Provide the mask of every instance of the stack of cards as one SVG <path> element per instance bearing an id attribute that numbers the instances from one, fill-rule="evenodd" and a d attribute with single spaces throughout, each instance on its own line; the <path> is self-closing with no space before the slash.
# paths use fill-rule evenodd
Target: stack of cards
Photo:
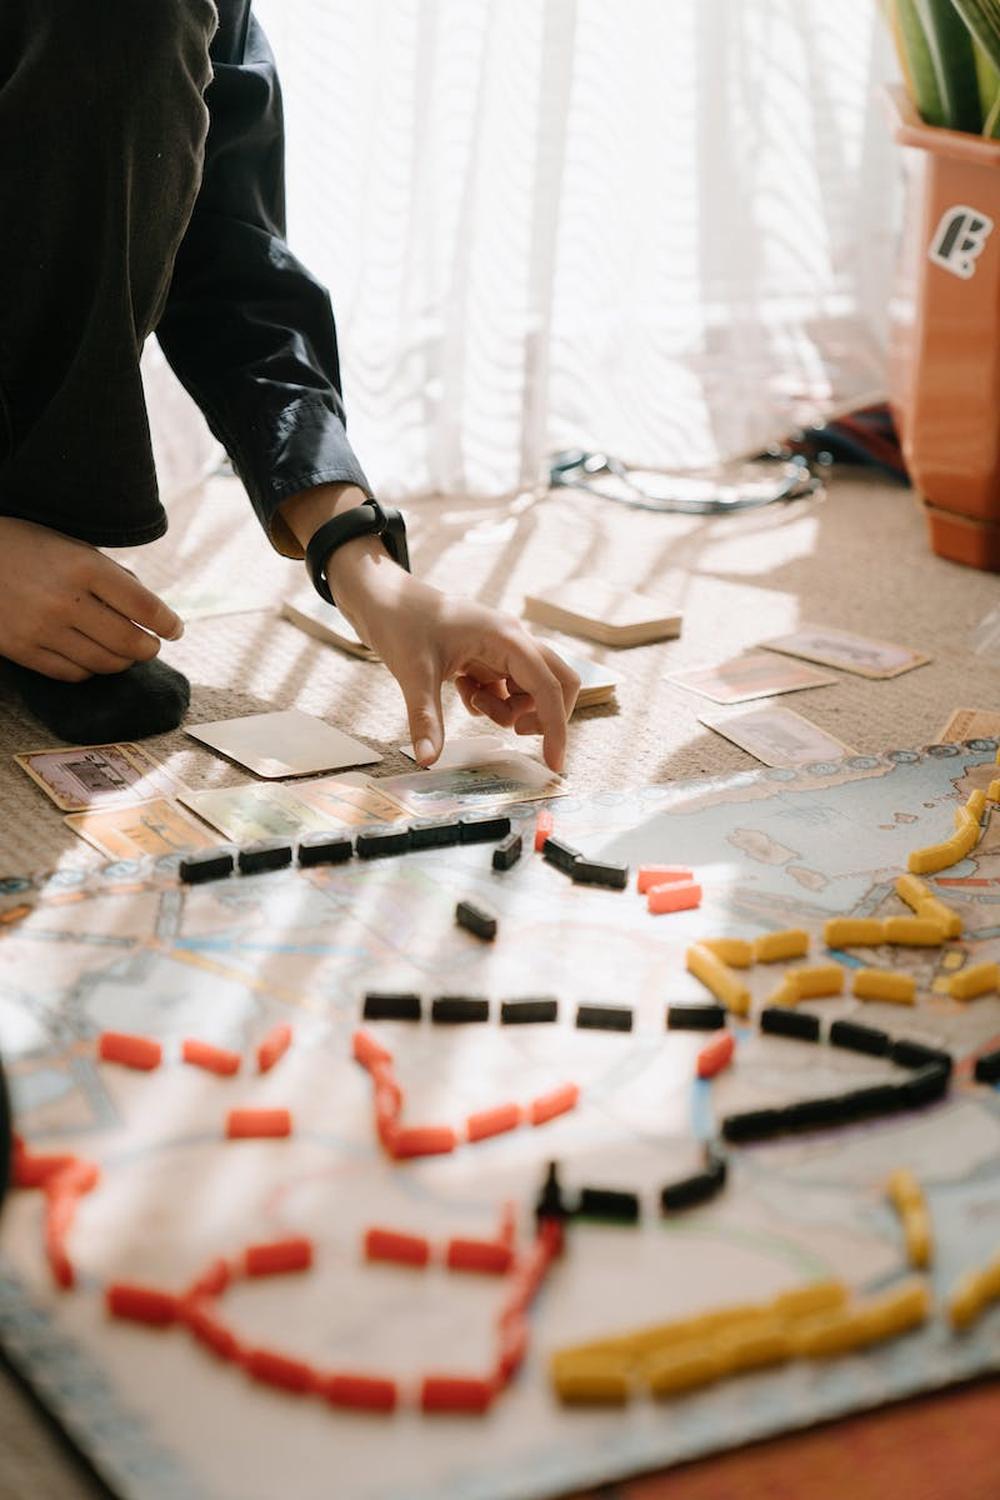
<path id="1" fill-rule="evenodd" d="M 617 685 L 617 675 L 606 665 L 568 651 L 553 642 L 546 642 L 579 676 L 581 684 L 576 704 L 577 709 L 601 705 L 614 699 Z"/>
<path id="2" fill-rule="evenodd" d="M 529 594 L 524 598 L 524 617 L 547 628 L 582 636 L 608 646 L 629 647 L 678 636 L 681 630 L 682 614 L 662 601 L 612 585 L 601 579 L 576 579 L 540 594 Z"/>

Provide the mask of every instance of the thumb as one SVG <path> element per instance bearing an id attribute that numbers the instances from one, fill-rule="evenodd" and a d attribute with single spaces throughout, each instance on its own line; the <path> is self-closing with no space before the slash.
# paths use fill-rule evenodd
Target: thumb
<path id="1" fill-rule="evenodd" d="M 444 731 L 441 698 L 441 681 L 436 671 L 428 666 L 419 676 L 401 685 L 406 704 L 412 745 L 417 762 L 426 768 L 439 758 L 444 743 Z"/>

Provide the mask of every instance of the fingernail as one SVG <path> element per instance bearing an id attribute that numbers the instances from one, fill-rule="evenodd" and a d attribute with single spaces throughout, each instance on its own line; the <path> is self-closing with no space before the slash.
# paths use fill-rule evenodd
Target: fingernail
<path id="1" fill-rule="evenodd" d="M 434 759 L 434 747 L 432 741 L 427 738 L 419 739 L 414 747 L 416 758 L 421 764 L 426 764 Z"/>
<path id="2" fill-rule="evenodd" d="M 183 637 L 185 628 L 182 620 L 179 620 L 172 634 L 171 634 L 166 638 L 173 641 L 178 641 Z"/>

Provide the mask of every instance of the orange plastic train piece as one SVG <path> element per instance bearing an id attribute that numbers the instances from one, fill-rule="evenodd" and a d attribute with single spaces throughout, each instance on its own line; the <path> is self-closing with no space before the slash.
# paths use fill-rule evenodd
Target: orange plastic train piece
<path id="1" fill-rule="evenodd" d="M 713 1077 L 728 1066 L 732 1058 L 735 1045 L 735 1038 L 731 1032 L 725 1031 L 706 1045 L 698 1054 L 697 1065 L 697 1077 L 705 1079 Z"/>
<path id="2" fill-rule="evenodd" d="M 100 1034 L 98 1046 L 99 1056 L 104 1061 L 114 1062 L 137 1070 L 150 1071 L 158 1067 L 162 1059 L 162 1047 L 159 1041 L 145 1036 L 109 1031 Z"/>
<path id="3" fill-rule="evenodd" d="M 528 1111 L 530 1122 L 533 1126 L 537 1126 L 573 1109 L 577 1104 L 580 1093 L 579 1086 L 574 1083 L 568 1083 L 558 1089 L 537 1098 L 531 1102 Z"/>
<path id="4" fill-rule="evenodd" d="M 647 892 L 647 908 L 650 913 L 657 914 L 668 913 L 697 908 L 701 905 L 703 892 L 700 884 L 693 881 L 677 881 L 679 882 L 650 887 Z"/>
<path id="5" fill-rule="evenodd" d="M 446 1264 L 449 1269 L 503 1275 L 509 1271 L 513 1263 L 513 1256 L 510 1247 L 499 1242 L 459 1238 L 453 1238 L 448 1243 L 446 1253 Z"/>
<path id="6" fill-rule="evenodd" d="M 313 1262 L 313 1245 L 311 1239 L 301 1236 L 248 1246 L 244 1254 L 244 1266 L 247 1277 L 258 1277 L 304 1270 L 310 1268 Z"/>
<path id="7" fill-rule="evenodd" d="M 468 1116 L 466 1123 L 466 1131 L 469 1141 L 475 1142 L 518 1127 L 523 1120 L 523 1111 L 517 1103 L 508 1103 Z"/>
<path id="8" fill-rule="evenodd" d="M 226 1118 L 226 1134 L 229 1139 L 281 1138 L 292 1134 L 292 1118 L 289 1110 L 285 1108 L 237 1108 L 229 1111 Z"/>
<path id="9" fill-rule="evenodd" d="M 218 1047 L 197 1038 L 188 1038 L 182 1042 L 182 1060 L 186 1063 L 200 1067 L 219 1076 L 232 1076 L 238 1072 L 241 1064 L 241 1057 L 238 1052 Z"/>
<path id="10" fill-rule="evenodd" d="M 388 1261 L 424 1268 L 430 1259 L 430 1246 L 427 1238 L 373 1226 L 367 1230 L 364 1239 L 364 1252 L 366 1259 Z"/>
<path id="11" fill-rule="evenodd" d="M 153 1326 L 165 1327 L 174 1323 L 178 1318 L 179 1304 L 175 1295 L 135 1283 L 117 1282 L 109 1284 L 105 1291 L 105 1303 L 109 1315 L 116 1318 L 140 1322 Z"/>
<path id="12" fill-rule="evenodd" d="M 266 1073 L 277 1063 L 291 1045 L 293 1034 L 292 1027 L 287 1023 L 278 1024 L 268 1032 L 257 1047 L 257 1064 L 260 1073 Z"/>

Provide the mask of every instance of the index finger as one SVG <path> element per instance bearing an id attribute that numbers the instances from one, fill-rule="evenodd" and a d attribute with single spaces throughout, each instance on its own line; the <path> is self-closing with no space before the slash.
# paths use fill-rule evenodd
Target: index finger
<path id="1" fill-rule="evenodd" d="M 96 596 L 128 619 L 164 639 L 177 641 L 183 634 L 184 628 L 182 620 L 169 606 L 124 567 L 101 555 L 101 563 L 106 566 L 100 566 L 90 588 Z"/>
<path id="2" fill-rule="evenodd" d="M 553 771 L 560 772 L 564 763 L 568 714 L 562 681 L 550 665 L 545 648 L 525 635 L 523 639 L 511 636 L 507 641 L 509 664 L 519 686 L 535 699 L 536 710 L 543 737 L 543 750 L 545 761 Z M 548 653 L 557 661 L 556 653 Z"/>

